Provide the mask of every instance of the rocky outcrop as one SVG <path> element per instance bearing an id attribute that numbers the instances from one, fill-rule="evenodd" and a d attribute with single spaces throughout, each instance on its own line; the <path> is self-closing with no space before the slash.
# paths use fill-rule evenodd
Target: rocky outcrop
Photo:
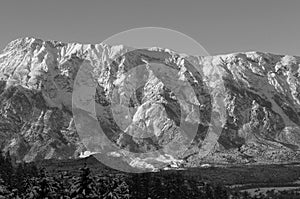
<path id="1" fill-rule="evenodd" d="M 186 166 L 198 165 L 202 161 L 242 163 L 261 162 L 290 162 L 299 160 L 300 130 L 299 57 L 275 55 L 269 53 L 251 52 L 205 57 L 198 57 L 178 54 L 167 49 L 154 48 L 148 49 L 133 49 L 122 46 L 110 46 L 103 44 L 70 44 L 54 41 L 44 41 L 33 38 L 23 38 L 10 42 L 0 56 L 0 145 L 6 150 L 11 150 L 17 159 L 29 161 L 46 158 L 66 159 L 78 157 L 80 153 L 86 150 L 112 154 L 118 154 L 136 162 L 137 158 L 147 160 L 146 153 L 158 161 L 168 157 L 186 162 Z M 79 99 L 93 99 L 95 104 L 85 105 Z M 82 77 L 85 83 L 92 83 L 91 87 L 83 86 Z M 73 90 L 77 88 L 84 89 L 79 92 Z M 96 109 L 90 110 L 91 105 Z M 103 132 L 98 134 L 97 129 Z"/>

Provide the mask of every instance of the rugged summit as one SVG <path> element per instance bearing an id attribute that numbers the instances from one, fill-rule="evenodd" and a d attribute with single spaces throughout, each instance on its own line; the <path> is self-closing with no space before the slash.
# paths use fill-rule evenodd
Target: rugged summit
<path id="1" fill-rule="evenodd" d="M 158 161 L 161 157 L 181 160 L 188 166 L 197 165 L 202 161 L 231 163 L 268 162 L 266 163 L 299 161 L 300 131 L 300 96 L 299 92 L 300 76 L 300 57 L 276 55 L 268 53 L 250 52 L 204 57 L 190 56 L 159 48 L 141 49 L 133 49 L 122 46 L 111 46 L 104 44 L 70 44 L 54 41 L 45 41 L 33 38 L 21 38 L 9 43 L 0 55 L 0 143 L 4 150 L 10 150 L 17 159 L 28 161 L 54 158 L 61 159 L 78 157 L 81 152 L 87 151 L 106 152 L 109 147 L 106 141 L 113 143 L 117 149 L 108 155 L 130 157 L 132 166 L 139 160 L 150 158 L 143 155 L 131 155 L 162 151 L 153 156 Z M 94 113 L 104 134 L 97 134 L 98 127 L 88 125 L 83 118 L 94 118 L 86 112 L 88 108 L 79 102 L 83 95 L 84 100 L 95 99 Z M 90 93 L 87 87 L 83 87 L 82 96 L 74 96 L 74 89 L 80 82 L 80 76 L 86 74 L 85 81 L 93 83 L 95 91 L 91 98 L 87 97 Z M 74 118 L 74 110 L 78 119 Z M 83 131 L 87 132 L 85 137 Z"/>

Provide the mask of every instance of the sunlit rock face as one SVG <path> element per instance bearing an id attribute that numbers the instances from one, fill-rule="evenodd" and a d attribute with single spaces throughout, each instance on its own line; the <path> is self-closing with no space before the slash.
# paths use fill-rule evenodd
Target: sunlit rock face
<path id="1" fill-rule="evenodd" d="M 183 161 L 185 166 L 196 166 L 205 161 L 221 163 L 288 162 L 299 160 L 300 132 L 299 57 L 275 55 L 267 53 L 251 52 L 205 57 L 198 57 L 179 54 L 167 49 L 156 48 L 146 49 L 134 49 L 121 46 L 111 46 L 103 44 L 70 44 L 54 41 L 45 41 L 33 38 L 23 38 L 10 42 L 0 56 L 0 145 L 5 150 L 10 150 L 17 159 L 28 161 L 54 158 L 59 159 L 76 158 L 85 151 L 107 154 L 119 154 L 114 157 L 123 157 L 136 165 L 148 165 L 157 162 Z M 84 82 L 92 82 L 92 87 L 79 87 Z M 74 88 L 87 88 L 76 93 L 74 98 Z M 80 98 L 91 101 L 87 105 L 80 101 Z"/>

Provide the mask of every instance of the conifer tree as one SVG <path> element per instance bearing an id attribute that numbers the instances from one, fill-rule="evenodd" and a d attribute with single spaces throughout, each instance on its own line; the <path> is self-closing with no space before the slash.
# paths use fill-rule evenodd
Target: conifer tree
<path id="1" fill-rule="evenodd" d="M 93 181 L 90 175 L 91 172 L 86 163 L 83 164 L 85 165 L 81 168 L 80 169 L 80 174 L 79 178 L 77 178 L 74 184 L 71 189 L 71 197 L 74 198 L 81 199 L 85 198 L 89 199 L 93 198 L 97 198 L 96 195 Z"/>
<path id="2" fill-rule="evenodd" d="M 13 172 L 13 168 L 11 159 L 9 151 L 6 152 L 4 156 L 0 150 L 0 175 L 2 176 L 2 180 L 4 181 L 6 185 L 11 186 Z"/>

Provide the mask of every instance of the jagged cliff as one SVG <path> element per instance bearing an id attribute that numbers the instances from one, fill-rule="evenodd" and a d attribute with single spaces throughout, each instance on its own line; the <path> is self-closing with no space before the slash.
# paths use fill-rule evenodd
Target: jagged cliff
<path id="1" fill-rule="evenodd" d="M 148 49 L 133 49 L 122 46 L 111 46 L 103 44 L 70 44 L 54 41 L 45 41 L 33 38 L 23 38 L 10 42 L 0 55 L 0 143 L 4 150 L 11 150 L 17 159 L 29 161 L 46 158 L 76 158 L 82 152 L 88 150 L 102 152 L 109 151 L 107 141 L 111 142 L 117 149 L 115 154 L 127 156 L 133 160 L 146 158 L 145 153 L 158 151 L 156 159 L 162 155 L 185 161 L 186 166 L 198 165 L 202 161 L 241 163 L 256 162 L 290 162 L 299 160 L 300 132 L 300 97 L 299 93 L 300 57 L 276 55 L 268 53 L 250 52 L 204 57 L 199 57 L 177 54 L 167 49 L 154 48 Z M 95 115 L 103 133 L 101 135 L 93 132 L 99 128 L 87 124 L 83 118 L 93 118 L 86 113 L 87 109 L 74 98 L 74 87 L 79 81 L 78 75 L 90 74 L 85 81 L 92 81 L 93 89 L 89 91 L 83 85 L 78 93 L 88 97 L 90 91 L 94 92 L 93 98 L 95 102 Z M 74 120 L 74 110 L 79 121 Z M 78 131 L 78 126 L 87 126 Z"/>

